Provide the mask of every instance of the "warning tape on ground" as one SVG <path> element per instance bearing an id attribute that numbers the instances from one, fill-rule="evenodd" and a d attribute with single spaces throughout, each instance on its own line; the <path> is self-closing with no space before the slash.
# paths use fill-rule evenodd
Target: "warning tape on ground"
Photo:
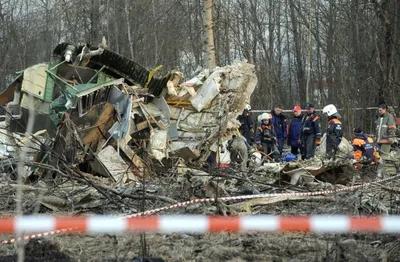
<path id="1" fill-rule="evenodd" d="M 33 232 L 43 230 L 61 230 L 66 227 L 70 227 L 74 228 L 73 233 L 104 234 L 115 234 L 145 232 L 172 233 L 187 233 L 232 232 L 279 232 L 296 231 L 326 233 L 367 232 L 400 233 L 400 216 L 362 217 L 357 217 L 334 215 L 296 216 L 289 217 L 279 216 L 260 215 L 248 216 L 233 216 L 229 217 L 196 215 L 182 216 L 165 215 L 163 216 L 139 217 L 117 220 L 111 216 L 69 217 L 33 216 L 25 216 L 0 219 L 0 233 L 10 233 Z"/>
<path id="2" fill-rule="evenodd" d="M 275 197 L 284 196 L 290 197 L 295 196 L 313 196 L 331 194 L 354 190 L 359 188 L 366 187 L 374 183 L 379 183 L 394 179 L 400 176 L 398 173 L 397 175 L 390 177 L 363 184 L 336 189 L 330 190 L 307 192 L 281 193 L 273 193 L 250 195 L 223 197 L 217 198 L 218 201 L 224 201 L 243 200 L 257 198 Z M 151 210 L 122 217 L 113 220 L 127 219 L 154 214 L 163 211 L 176 208 L 187 206 L 193 204 L 200 203 L 213 202 L 217 200 L 214 198 L 206 198 L 202 199 L 196 199 L 179 203 L 172 205 L 159 208 Z M 48 236 L 67 232 L 71 232 L 77 229 L 71 227 L 69 228 L 65 228 L 53 230 L 47 232 L 35 234 L 30 235 L 6 240 L 0 242 L 0 244 L 8 244 L 13 243 L 19 241 L 26 240 Z"/>
<path id="3" fill-rule="evenodd" d="M 358 185 L 351 186 L 338 189 L 326 190 L 322 191 L 306 192 L 280 193 L 272 193 L 249 195 L 236 196 L 224 197 L 220 197 L 216 200 L 221 201 L 225 201 L 242 200 L 258 198 L 276 197 L 280 197 L 307 196 L 313 196 L 331 194 L 354 190 L 359 188 L 366 187 L 374 183 L 379 183 L 394 179 L 395 178 L 400 177 L 400 174 L 390 177 Z M 216 198 L 204 198 L 202 199 L 195 199 L 188 201 L 183 202 L 172 205 L 159 208 L 139 213 L 126 216 L 124 218 L 136 217 L 138 216 L 149 215 L 163 211 L 186 206 L 197 203 L 215 202 Z"/>

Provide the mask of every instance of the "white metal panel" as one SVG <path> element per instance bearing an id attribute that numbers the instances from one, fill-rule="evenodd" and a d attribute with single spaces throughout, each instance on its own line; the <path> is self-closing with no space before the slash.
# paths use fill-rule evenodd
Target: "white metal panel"
<path id="1" fill-rule="evenodd" d="M 24 75 L 22 85 L 22 91 L 32 95 L 43 100 L 44 96 L 47 77 L 46 69 L 48 68 L 48 64 L 39 64 L 28 68 L 24 70 Z"/>

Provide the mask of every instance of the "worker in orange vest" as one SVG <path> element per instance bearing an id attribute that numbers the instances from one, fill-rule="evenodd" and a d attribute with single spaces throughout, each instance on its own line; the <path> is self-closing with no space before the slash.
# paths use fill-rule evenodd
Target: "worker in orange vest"
<path id="1" fill-rule="evenodd" d="M 362 168 L 362 164 L 370 164 L 373 162 L 377 163 L 377 160 L 375 156 L 376 152 L 375 148 L 374 147 L 372 138 L 367 137 L 363 132 L 361 128 L 358 127 L 353 130 L 354 136 L 352 140 L 352 144 L 354 151 L 354 159 L 359 161 L 355 164 L 355 165 L 357 169 L 361 169 Z"/>
<path id="2" fill-rule="evenodd" d="M 280 155 L 277 146 L 277 141 L 276 136 L 273 125 L 272 124 L 270 120 L 271 119 L 271 115 L 267 113 L 264 113 L 258 117 L 259 123 L 260 121 L 260 125 L 257 129 L 255 137 L 255 141 L 258 149 L 262 151 L 268 155 L 270 159 L 273 159 L 278 162 L 280 161 Z"/>
<path id="3" fill-rule="evenodd" d="M 327 115 L 328 117 L 328 124 L 326 138 L 326 155 L 328 159 L 334 159 L 338 150 L 339 145 L 341 142 L 343 133 L 342 130 L 342 124 L 340 120 L 340 116 L 337 111 L 336 107 L 332 104 L 328 105 L 323 108 L 323 113 Z"/>

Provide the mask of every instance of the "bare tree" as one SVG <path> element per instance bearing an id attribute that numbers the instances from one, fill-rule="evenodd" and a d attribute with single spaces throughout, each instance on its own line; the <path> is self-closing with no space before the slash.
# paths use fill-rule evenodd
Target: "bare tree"
<path id="1" fill-rule="evenodd" d="M 206 34 L 207 52 L 207 64 L 209 69 L 212 69 L 216 67 L 215 49 L 214 44 L 213 22 L 212 14 L 213 10 L 213 0 L 204 0 L 205 25 L 206 30 Z"/>
<path id="2" fill-rule="evenodd" d="M 365 129 L 372 126 L 368 114 L 360 111 L 356 115 L 349 109 L 354 106 L 360 107 L 375 106 L 381 101 L 398 106 L 400 91 L 400 74 L 398 57 L 400 53 L 400 4 L 395 0 L 344 0 L 339 2 L 335 0 L 287 0 L 283 1 L 231 0 L 190 0 L 186 1 L 148 0 L 127 1 L 123 0 L 92 0 L 88 1 L 68 0 L 45 0 L 37 1 L 15 0 L 0 0 L 0 88 L 4 88 L 15 76 L 14 72 L 36 63 L 50 60 L 53 47 L 61 41 L 97 44 L 105 34 L 110 49 L 134 59 L 151 70 L 161 64 L 164 71 L 179 69 L 189 76 L 199 67 L 211 67 L 229 64 L 238 59 L 254 63 L 259 81 L 252 100 L 253 108 L 266 109 L 278 103 L 287 108 L 299 103 L 303 104 L 309 100 L 321 106 L 329 102 L 348 109 L 343 116 L 352 125 L 363 125 Z M 204 48 L 204 33 L 211 39 Z"/>

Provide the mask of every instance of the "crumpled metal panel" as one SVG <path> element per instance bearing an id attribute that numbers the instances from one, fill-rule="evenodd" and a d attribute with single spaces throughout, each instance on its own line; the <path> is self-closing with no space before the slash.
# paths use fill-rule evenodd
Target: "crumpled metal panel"
<path id="1" fill-rule="evenodd" d="M 98 70 L 104 66 L 107 67 L 103 70 L 114 77 L 118 78 L 122 76 L 131 83 L 138 84 L 144 87 L 148 81 L 150 73 L 148 70 L 134 61 L 112 51 L 107 49 L 105 49 L 101 55 L 91 57 L 90 62 L 88 66 Z M 162 78 L 152 77 L 147 87 L 149 88 L 149 92 L 157 97 L 161 95 L 162 90 L 167 87 L 167 81 L 171 78 L 171 74 L 168 74 Z M 62 43 L 57 45 L 53 52 L 54 55 L 62 56 L 66 48 L 69 43 Z M 83 47 L 84 46 L 79 46 L 75 52 L 80 53 Z M 92 48 L 93 51 L 96 48 Z"/>

